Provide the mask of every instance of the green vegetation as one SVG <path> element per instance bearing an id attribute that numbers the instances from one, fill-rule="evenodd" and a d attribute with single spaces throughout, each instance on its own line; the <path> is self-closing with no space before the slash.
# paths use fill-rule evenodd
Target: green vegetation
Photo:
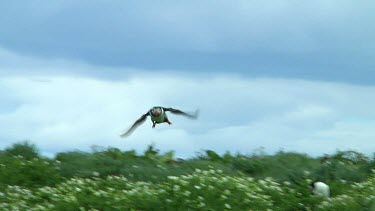
<path id="1" fill-rule="evenodd" d="M 0 152 L 0 210 L 351 210 L 375 210 L 375 156 L 371 158 L 354 151 L 340 151 L 330 156 L 314 158 L 304 154 L 288 152 L 279 152 L 274 155 L 268 155 L 262 152 L 249 155 L 233 155 L 229 153 L 220 155 L 210 150 L 203 151 L 193 158 L 183 160 L 175 158 L 173 152 L 162 154 L 152 145 L 140 156 L 134 151 L 122 151 L 116 148 L 106 148 L 94 147 L 90 153 L 78 151 L 58 153 L 53 159 L 42 157 L 36 146 L 27 142 L 15 144 Z M 324 199 L 310 195 L 309 183 L 314 180 L 320 180 L 330 185 L 332 198 Z"/>

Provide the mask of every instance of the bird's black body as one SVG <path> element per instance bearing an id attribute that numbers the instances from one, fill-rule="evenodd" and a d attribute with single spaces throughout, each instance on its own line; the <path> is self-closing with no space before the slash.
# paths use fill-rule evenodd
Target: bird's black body
<path id="1" fill-rule="evenodd" d="M 121 135 L 121 137 L 126 137 L 130 135 L 138 126 L 145 122 L 147 116 L 150 116 L 153 123 L 153 128 L 154 128 L 156 124 L 165 123 L 172 124 L 169 120 L 167 116 L 166 112 L 170 112 L 177 115 L 181 115 L 185 116 L 189 118 L 196 119 L 198 115 L 198 111 L 193 115 L 184 112 L 173 108 L 167 108 L 159 106 L 154 106 L 156 107 L 151 108 L 148 112 L 142 115 L 131 127 L 128 131 Z"/>

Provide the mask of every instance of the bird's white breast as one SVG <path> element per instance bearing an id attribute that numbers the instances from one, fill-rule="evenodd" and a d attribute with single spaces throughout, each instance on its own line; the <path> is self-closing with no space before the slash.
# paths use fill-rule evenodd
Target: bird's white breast
<path id="1" fill-rule="evenodd" d="M 322 182 L 315 182 L 314 185 L 313 193 L 318 196 L 323 196 L 321 197 L 329 198 L 330 196 L 330 190 L 329 186 Z"/>

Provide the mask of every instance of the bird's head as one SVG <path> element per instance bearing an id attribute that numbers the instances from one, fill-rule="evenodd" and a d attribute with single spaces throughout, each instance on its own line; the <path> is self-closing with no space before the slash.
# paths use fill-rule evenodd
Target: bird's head
<path id="1" fill-rule="evenodd" d="M 158 116 L 162 113 L 162 109 L 160 108 L 152 108 L 151 112 L 153 116 Z"/>

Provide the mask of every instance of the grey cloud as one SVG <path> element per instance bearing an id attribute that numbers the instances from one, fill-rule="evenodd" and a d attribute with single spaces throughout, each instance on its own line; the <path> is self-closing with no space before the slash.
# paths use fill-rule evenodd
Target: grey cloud
<path id="1" fill-rule="evenodd" d="M 42 58 L 49 60 L 60 59 L 88 63 L 99 66 L 107 66 L 137 68 L 153 70 L 165 70 L 216 73 L 235 72 L 247 76 L 264 76 L 332 81 L 341 81 L 360 84 L 374 84 L 375 78 L 373 71 L 375 58 L 373 52 L 375 31 L 373 23 L 375 17 L 373 11 L 375 4 L 370 1 L 360 4 L 354 1 L 338 2 L 333 1 L 295 2 L 276 1 L 272 4 L 256 1 L 238 1 L 229 3 L 224 1 L 207 1 L 171 2 L 165 1 L 160 3 L 131 1 L 124 2 L 60 1 L 48 2 L 35 1 L 22 3 L 14 2 L 2 2 L 0 6 L 5 9 L 0 15 L 0 45 L 16 54 Z M 83 74 L 110 75 L 115 78 L 120 70 L 105 74 L 98 72 L 93 73 L 89 71 Z"/>

